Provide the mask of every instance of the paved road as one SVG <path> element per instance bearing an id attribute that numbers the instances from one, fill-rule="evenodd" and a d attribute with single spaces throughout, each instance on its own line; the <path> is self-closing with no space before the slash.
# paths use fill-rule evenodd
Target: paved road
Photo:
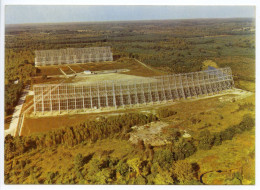
<path id="1" fill-rule="evenodd" d="M 26 87 L 22 92 L 22 94 L 20 98 L 12 116 L 12 119 L 10 123 L 9 129 L 6 129 L 4 132 L 5 137 L 6 135 L 11 134 L 13 136 L 15 136 L 17 129 L 18 124 L 20 115 L 21 113 L 22 107 L 27 95 L 28 95 L 29 91 L 29 87 Z"/>

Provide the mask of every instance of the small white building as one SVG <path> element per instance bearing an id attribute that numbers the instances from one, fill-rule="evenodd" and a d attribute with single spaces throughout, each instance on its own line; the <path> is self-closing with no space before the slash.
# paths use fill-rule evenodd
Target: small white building
<path id="1" fill-rule="evenodd" d="M 83 72 L 85 73 L 83 74 L 88 74 L 86 75 L 92 74 L 91 71 L 87 70 Z"/>

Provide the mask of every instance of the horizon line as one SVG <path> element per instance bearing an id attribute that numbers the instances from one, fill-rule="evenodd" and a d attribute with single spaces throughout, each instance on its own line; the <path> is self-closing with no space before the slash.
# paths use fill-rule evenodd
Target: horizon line
<path id="1" fill-rule="evenodd" d="M 153 19 L 149 20 L 145 19 L 129 20 L 112 20 L 94 21 L 80 21 L 58 22 L 40 22 L 22 23 L 18 23 L 6 24 L 5 22 L 5 26 L 9 25 L 19 25 L 36 24 L 58 24 L 81 23 L 100 23 L 122 22 L 126 22 L 143 21 L 165 21 L 182 20 L 201 20 L 208 19 L 206 20 L 221 19 L 256 19 L 255 16 L 253 17 L 220 17 L 210 18 L 206 17 L 190 18 L 185 18 L 167 19 Z"/>

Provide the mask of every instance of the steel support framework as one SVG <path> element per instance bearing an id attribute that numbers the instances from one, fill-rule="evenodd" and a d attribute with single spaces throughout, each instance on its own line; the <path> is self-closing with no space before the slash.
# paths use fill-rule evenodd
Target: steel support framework
<path id="1" fill-rule="evenodd" d="M 52 65 L 71 64 L 86 63 L 88 62 L 113 61 L 113 55 L 110 47 L 91 47 L 89 48 L 69 48 L 65 49 L 49 50 L 39 50 L 35 51 L 35 66 L 45 66 Z"/>
<path id="2" fill-rule="evenodd" d="M 44 84 L 34 85 L 34 113 L 39 112 L 43 113 L 49 111 L 58 111 L 59 113 L 62 111 L 94 109 L 98 109 L 108 107 L 113 107 L 116 109 L 120 107 L 136 105 L 144 105 L 149 103 L 170 101 L 189 98 L 196 98 L 203 95 L 211 95 L 216 94 L 224 90 L 232 88 L 234 85 L 231 69 L 229 67 L 213 70 L 209 70 L 197 72 L 151 77 L 141 79 L 129 80 L 123 80 L 105 81 L 93 83 L 79 84 L 75 83 L 51 84 Z"/>

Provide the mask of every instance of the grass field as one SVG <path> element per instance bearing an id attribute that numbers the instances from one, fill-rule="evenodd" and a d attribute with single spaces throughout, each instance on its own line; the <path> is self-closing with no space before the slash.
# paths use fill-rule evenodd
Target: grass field
<path id="1" fill-rule="evenodd" d="M 88 63 L 82 64 L 69 64 L 69 65 L 74 71 L 79 72 L 83 72 L 84 70 L 97 71 L 108 70 L 125 69 L 129 69 L 130 71 L 126 74 L 130 74 L 140 76 L 154 76 L 162 74 L 164 74 L 159 72 L 161 71 L 153 72 L 154 71 L 148 69 L 134 60 L 135 59 L 126 58 L 122 58 L 116 61 Z M 55 66 L 46 66 L 38 67 L 37 70 L 37 76 L 48 75 L 48 76 L 57 75 L 62 75 L 61 71 L 58 69 L 61 68 L 67 74 L 73 74 L 71 70 L 66 66 L 61 66 L 57 65 Z"/>
<path id="2" fill-rule="evenodd" d="M 79 123 L 83 121 L 85 121 L 92 118 L 92 119 L 97 117 L 99 115 L 97 114 L 73 114 L 75 115 L 56 116 L 44 117 L 34 118 L 30 118 L 26 117 L 24 121 L 24 125 L 23 129 L 21 133 L 23 135 L 28 135 L 33 133 L 46 132 L 54 129 L 59 128 L 62 126 L 68 126 L 76 124 L 74 123 Z"/>
<path id="3" fill-rule="evenodd" d="M 148 80 L 147 77 L 136 76 L 122 73 L 108 73 L 110 74 L 105 74 L 89 75 L 89 76 L 87 75 L 80 77 L 79 76 L 75 78 L 68 79 L 66 82 L 73 83 L 81 84 L 82 83 L 86 84 L 87 83 L 93 83 L 100 82 L 108 80 L 121 80 L 126 82 L 127 80 L 130 84 L 132 83 L 136 80 L 140 81 L 141 80 Z M 155 80 L 151 78 L 150 80 Z"/>

